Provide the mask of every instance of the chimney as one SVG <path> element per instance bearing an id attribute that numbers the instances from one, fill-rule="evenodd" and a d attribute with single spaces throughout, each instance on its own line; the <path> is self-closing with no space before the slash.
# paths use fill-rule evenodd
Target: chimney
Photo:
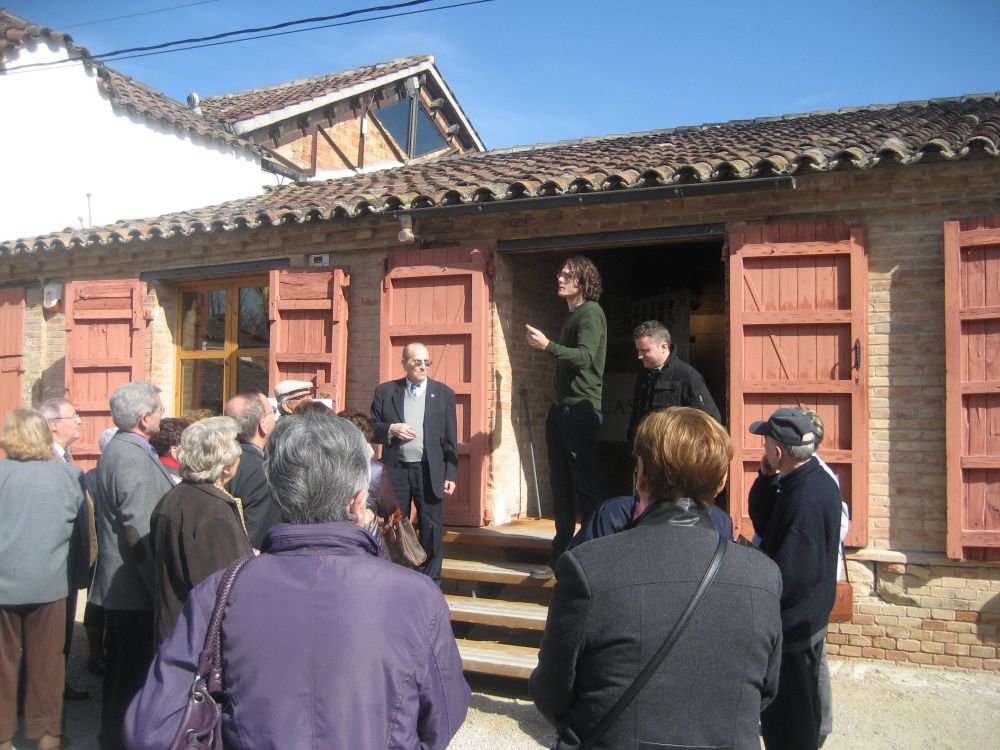
<path id="1" fill-rule="evenodd" d="M 200 107 L 200 98 L 197 93 L 192 92 L 187 95 L 187 105 L 196 115 L 202 116 L 202 111 Z"/>

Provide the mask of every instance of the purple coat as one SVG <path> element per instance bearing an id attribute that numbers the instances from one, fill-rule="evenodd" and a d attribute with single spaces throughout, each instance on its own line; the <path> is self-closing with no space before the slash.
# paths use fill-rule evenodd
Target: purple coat
<path id="1" fill-rule="evenodd" d="M 444 599 L 433 581 L 414 571 L 380 559 L 370 534 L 345 522 L 313 525 L 278 524 L 268 532 L 262 556 L 250 562 L 237 578 L 223 624 L 223 674 L 230 705 L 223 719 L 226 746 L 238 750 L 257 748 L 445 748 L 465 718 L 470 697 Z M 127 746 L 147 750 L 168 747 L 180 723 L 214 603 L 221 571 L 198 585 L 192 592 L 175 627 L 160 648 L 143 687 L 130 706 L 124 723 Z"/>

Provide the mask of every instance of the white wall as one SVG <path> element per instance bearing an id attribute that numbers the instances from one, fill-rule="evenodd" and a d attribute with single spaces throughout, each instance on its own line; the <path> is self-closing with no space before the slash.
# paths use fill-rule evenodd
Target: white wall
<path id="1" fill-rule="evenodd" d="M 139 116 L 117 113 L 100 89 L 95 76 L 78 63 L 63 67 L 0 74 L 0 143 L 3 150 L 3 176 L 0 180 L 0 240 L 28 237 L 72 227 L 109 224 L 121 219 L 143 218 L 218 203 L 259 193 L 265 184 L 276 184 L 276 177 L 261 170 L 258 159 L 248 151 L 191 138 Z M 66 59 L 65 49 L 54 51 L 42 44 L 34 51 L 23 49 L 11 65 Z M 89 220 L 87 193 L 91 195 Z"/>

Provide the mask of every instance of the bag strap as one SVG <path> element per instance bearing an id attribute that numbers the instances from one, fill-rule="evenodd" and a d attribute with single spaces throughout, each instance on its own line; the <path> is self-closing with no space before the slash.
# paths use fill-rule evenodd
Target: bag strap
<path id="1" fill-rule="evenodd" d="M 221 628 L 226 608 L 237 576 L 246 564 L 255 556 L 251 553 L 233 562 L 226 570 L 220 581 L 216 595 L 216 601 L 207 631 L 204 646 L 199 658 L 198 675 L 206 679 L 209 691 L 213 692 L 222 691 L 221 646 Z"/>
<path id="2" fill-rule="evenodd" d="M 712 584 L 720 568 L 729 543 L 721 534 L 713 557 L 699 585 L 685 609 L 656 653 L 608 712 L 599 721 L 592 732 L 580 743 L 580 750 L 589 750 L 598 739 L 602 736 L 633 700 L 670 652 L 684 630 L 689 620 Z"/>

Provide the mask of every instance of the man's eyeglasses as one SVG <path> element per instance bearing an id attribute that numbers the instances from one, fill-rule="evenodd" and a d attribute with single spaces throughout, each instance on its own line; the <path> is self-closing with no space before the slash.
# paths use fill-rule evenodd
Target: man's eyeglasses
<path id="1" fill-rule="evenodd" d="M 79 414 L 75 414 L 70 416 L 63 416 L 52 418 L 47 421 L 71 420 L 80 420 L 81 418 Z"/>
<path id="2" fill-rule="evenodd" d="M 413 366 L 418 367 L 423 366 L 429 368 L 432 366 L 432 359 L 426 359 L 422 360 L 420 359 L 412 359 L 408 362 Z"/>

